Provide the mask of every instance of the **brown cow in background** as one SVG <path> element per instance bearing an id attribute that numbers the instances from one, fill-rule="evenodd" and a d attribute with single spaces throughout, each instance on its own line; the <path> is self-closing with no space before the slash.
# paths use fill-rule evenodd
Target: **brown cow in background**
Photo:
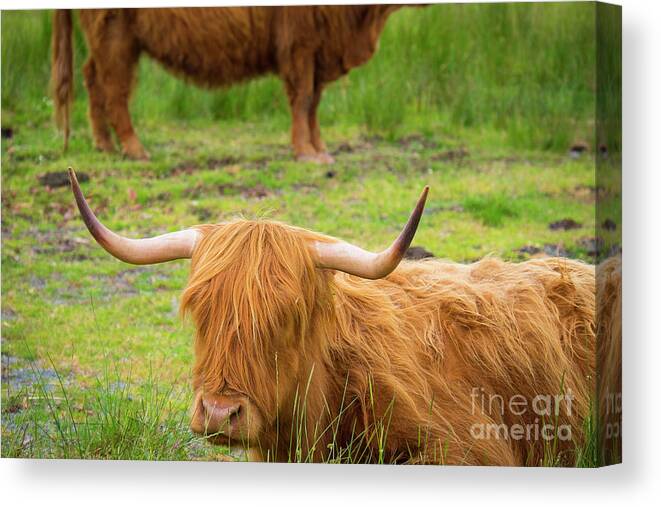
<path id="1" fill-rule="evenodd" d="M 89 113 L 95 146 L 102 151 L 114 151 L 110 127 L 115 131 L 125 156 L 144 160 L 149 156 L 138 139 L 131 123 L 128 106 L 137 64 L 142 53 L 146 53 L 174 74 L 203 87 L 226 86 L 270 73 L 276 74 L 283 80 L 292 114 L 292 143 L 297 159 L 325 163 L 333 162 L 321 138 L 316 112 L 325 85 L 348 73 L 350 69 L 367 62 L 377 49 L 378 40 L 389 15 L 401 6 L 379 5 L 352 6 L 320 6 L 146 9 L 105 9 L 80 11 L 80 22 L 86 37 L 90 55 L 82 71 L 89 96 Z M 52 76 L 57 119 L 65 134 L 65 148 L 69 133 L 69 109 L 73 97 L 72 28 L 71 10 L 57 10 L 54 15 Z"/>

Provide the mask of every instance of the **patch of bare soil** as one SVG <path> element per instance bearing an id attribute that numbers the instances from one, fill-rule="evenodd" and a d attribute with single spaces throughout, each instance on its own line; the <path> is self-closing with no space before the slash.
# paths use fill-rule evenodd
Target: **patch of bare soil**
<path id="1" fill-rule="evenodd" d="M 69 238 L 60 238 L 43 246 L 38 246 L 32 247 L 32 251 L 37 254 L 48 255 L 72 252 L 78 250 L 80 245 L 89 245 L 90 241 L 86 238 L 77 238 L 79 237 Z M 78 256 L 77 260 L 87 259 L 87 256 Z"/>
<path id="2" fill-rule="evenodd" d="M 263 185 L 259 184 L 252 187 L 243 187 L 241 190 L 241 194 L 245 197 L 249 198 L 262 199 L 267 197 L 273 193 L 273 192 L 263 186 Z"/>
<path id="3" fill-rule="evenodd" d="M 117 295 L 130 296 L 136 295 L 140 292 L 133 284 L 136 275 L 140 270 L 125 271 L 121 272 L 116 275 L 93 275 L 89 277 L 96 282 L 94 286 L 101 288 L 102 294 L 100 299 L 110 299 L 111 296 Z"/>
<path id="4" fill-rule="evenodd" d="M 91 244 L 91 239 L 81 234 L 81 228 L 63 227 L 56 230 L 41 231 L 35 228 L 30 229 L 21 234 L 21 237 L 29 237 L 31 245 L 30 250 L 35 254 L 39 255 L 70 254 L 65 259 L 76 261 L 87 259 L 88 257 L 81 253 L 81 246 L 86 246 Z"/>
<path id="5" fill-rule="evenodd" d="M 184 161 L 173 166 L 167 173 L 167 176 L 174 177 L 182 175 L 189 175 L 200 169 L 199 165 L 193 161 Z"/>
<path id="6" fill-rule="evenodd" d="M 437 142 L 427 138 L 422 135 L 418 134 L 412 134 L 401 138 L 398 140 L 399 145 L 406 149 L 418 149 L 421 147 L 425 149 L 432 149 L 438 147 Z"/>
<path id="7" fill-rule="evenodd" d="M 317 192 L 319 190 L 319 186 L 315 184 L 309 183 L 297 183 L 293 185 L 292 184 L 292 188 L 296 190 L 298 192 L 302 194 L 308 194 Z"/>
<path id="8" fill-rule="evenodd" d="M 443 151 L 435 154 L 431 156 L 431 160 L 436 161 L 448 162 L 452 162 L 465 159 L 470 155 L 469 151 L 464 148 L 459 148 L 457 149 L 452 149 Z"/>
<path id="9" fill-rule="evenodd" d="M 436 206 L 426 207 L 422 214 L 426 215 L 432 215 L 441 212 L 453 212 L 460 213 L 465 211 L 462 205 L 457 203 L 452 203 L 454 204 L 450 204 L 443 206 Z"/>
<path id="10" fill-rule="evenodd" d="M 372 150 L 375 144 L 383 143 L 384 138 L 378 135 L 366 136 L 363 135 L 351 142 L 345 141 L 333 146 L 329 146 L 329 152 L 331 155 L 348 154 Z"/>
<path id="11" fill-rule="evenodd" d="M 241 163 L 241 159 L 231 156 L 228 156 L 220 158 L 211 158 L 207 160 L 207 167 L 210 169 L 217 169 L 235 165 Z"/>
<path id="12" fill-rule="evenodd" d="M 0 314 L 1 314 L 1 320 L 4 322 L 15 320 L 17 316 L 16 312 L 5 304 L 3 304 L 2 307 Z"/>
<path id="13" fill-rule="evenodd" d="M 182 191 L 182 196 L 187 198 L 196 199 L 204 195 L 211 195 L 215 193 L 228 196 L 241 194 L 244 198 L 254 199 L 262 199 L 270 196 L 276 193 L 275 191 L 267 188 L 260 184 L 253 186 L 238 185 L 230 183 L 211 186 L 199 183 Z"/>
<path id="14" fill-rule="evenodd" d="M 530 256 L 538 254 L 542 251 L 542 249 L 533 245 L 526 245 L 514 250 L 518 253 L 524 255 L 530 255 Z"/>
<path id="15" fill-rule="evenodd" d="M 580 247 L 586 250 L 587 255 L 593 257 L 597 257 L 603 248 L 604 244 L 603 239 L 598 237 L 585 237 L 579 239 L 577 243 Z"/>
<path id="16" fill-rule="evenodd" d="M 562 243 L 554 244 L 547 243 L 540 247 L 532 245 L 525 245 L 515 250 L 523 258 L 527 257 L 534 258 L 557 257 L 571 257 L 570 252 L 566 249 Z"/>
<path id="17" fill-rule="evenodd" d="M 343 142 L 338 145 L 338 146 L 334 148 L 331 152 L 332 155 L 336 155 L 346 153 L 351 154 L 349 153 L 354 153 L 357 149 L 356 147 L 347 142 Z"/>
<path id="18" fill-rule="evenodd" d="M 8 147 L 7 153 L 11 155 L 12 160 L 19 162 L 27 162 L 41 164 L 45 162 L 61 160 L 62 154 L 60 149 L 46 150 L 41 150 L 38 155 L 29 152 L 14 150 L 14 147 Z"/>
<path id="19" fill-rule="evenodd" d="M 150 273 L 149 280 L 149 289 L 158 292 L 159 291 L 166 290 L 162 283 L 169 279 L 165 274 L 155 271 L 153 267 L 140 267 L 123 271 L 113 275 L 91 275 L 89 278 L 94 281 L 93 285 L 95 290 L 94 301 L 107 301 L 118 296 L 131 297 L 139 294 L 140 290 L 136 285 L 139 276 L 145 273 Z M 85 301 L 89 302 L 89 294 L 84 291 L 77 290 L 71 287 L 61 289 L 61 293 L 55 297 L 53 303 L 65 305 Z"/>
<path id="20" fill-rule="evenodd" d="M 218 185 L 218 191 L 223 195 L 232 195 L 241 194 L 244 198 L 263 199 L 275 193 L 272 190 L 268 189 L 261 184 L 250 187 L 241 185 L 228 184 Z"/>
<path id="21" fill-rule="evenodd" d="M 68 172 L 64 171 L 57 171 L 55 172 L 49 172 L 38 176 L 38 180 L 43 187 L 56 188 L 69 186 L 69 179 Z M 89 181 L 90 179 L 88 174 L 84 172 L 78 172 L 77 170 L 76 175 L 79 182 L 82 183 Z"/>
<path id="22" fill-rule="evenodd" d="M 209 209 L 204 207 L 199 207 L 195 206 L 190 208 L 191 213 L 194 214 L 201 223 L 208 223 L 209 219 L 213 217 L 216 214 Z"/>
<path id="23" fill-rule="evenodd" d="M 374 134 L 372 135 L 362 135 L 360 139 L 362 144 L 367 148 L 372 148 L 374 144 L 378 144 L 385 141 L 384 137 L 378 134 Z"/>
<path id="24" fill-rule="evenodd" d="M 580 157 L 585 154 L 589 153 L 589 144 L 584 141 L 577 141 L 571 145 L 568 153 L 570 157 L 575 159 Z"/>
<path id="25" fill-rule="evenodd" d="M 56 202 L 48 202 L 44 208 L 44 215 L 49 222 L 58 223 L 62 226 L 71 220 L 78 217 L 78 213 L 74 203 L 63 203 L 54 201 Z"/>
<path id="26" fill-rule="evenodd" d="M 570 218 L 566 218 L 561 220 L 556 221 L 549 224 L 549 229 L 554 230 L 567 230 L 578 229 L 582 227 L 582 225 L 574 220 Z"/>
<path id="27" fill-rule="evenodd" d="M 599 192 L 603 192 L 604 188 L 600 186 L 586 185 L 581 184 L 576 186 L 575 186 L 571 193 L 574 198 L 579 201 L 592 204 L 596 199 Z"/>
<path id="28" fill-rule="evenodd" d="M 419 246 L 410 246 L 405 253 L 404 258 L 410 260 L 419 260 L 427 258 L 431 258 L 435 257 L 434 254 L 427 250 L 423 247 Z"/>
<path id="29" fill-rule="evenodd" d="M 617 226 L 615 222 L 612 219 L 608 218 L 602 223 L 602 228 L 609 231 L 613 231 L 616 230 Z"/>
<path id="30" fill-rule="evenodd" d="M 622 249 L 621 245 L 612 245 L 609 249 L 606 255 L 606 257 L 616 256 L 617 255 L 621 255 L 622 253 Z"/>
<path id="31" fill-rule="evenodd" d="M 185 188 L 182 192 L 182 197 L 194 199 L 199 198 L 203 194 L 206 189 L 207 188 L 203 185 L 199 183 L 189 187 Z"/>
<path id="32" fill-rule="evenodd" d="M 556 244 L 544 244 L 543 251 L 546 255 L 554 257 L 571 257 L 570 252 L 566 249 L 562 243 Z"/>

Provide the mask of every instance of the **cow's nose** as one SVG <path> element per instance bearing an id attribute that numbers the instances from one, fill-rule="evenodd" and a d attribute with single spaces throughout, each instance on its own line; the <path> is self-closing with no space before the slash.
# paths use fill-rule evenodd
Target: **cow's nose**
<path id="1" fill-rule="evenodd" d="M 204 415 L 204 421 L 205 433 L 229 433 L 239 420 L 241 409 L 241 404 L 231 400 L 221 399 L 214 397 L 212 398 L 202 397 L 202 404 Z"/>

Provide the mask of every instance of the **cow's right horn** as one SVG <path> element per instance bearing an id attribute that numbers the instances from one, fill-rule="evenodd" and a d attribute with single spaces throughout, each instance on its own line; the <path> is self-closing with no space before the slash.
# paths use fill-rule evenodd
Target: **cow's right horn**
<path id="1" fill-rule="evenodd" d="M 398 266 L 409 246 L 415 234 L 423 212 L 428 193 L 429 187 L 425 186 L 412 213 L 397 239 L 384 251 L 377 253 L 368 252 L 359 247 L 343 241 L 329 242 L 316 241 L 313 245 L 312 253 L 317 267 L 342 271 L 357 276 L 368 279 L 378 279 L 387 276 Z"/>
<path id="2" fill-rule="evenodd" d="M 123 237 L 111 231 L 100 222 L 90 208 L 83 195 L 74 171 L 70 166 L 68 170 L 73 193 L 80 213 L 90 233 L 101 246 L 113 256 L 125 262 L 133 264 L 154 264 L 184 258 L 190 258 L 201 233 L 193 229 L 189 229 L 165 234 L 151 238 L 137 239 L 131 239 Z"/>

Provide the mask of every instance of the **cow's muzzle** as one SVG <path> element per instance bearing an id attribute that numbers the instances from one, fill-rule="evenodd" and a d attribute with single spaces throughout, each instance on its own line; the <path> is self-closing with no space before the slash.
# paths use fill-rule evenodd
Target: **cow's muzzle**
<path id="1" fill-rule="evenodd" d="M 239 445 L 247 445 L 259 430 L 260 419 L 249 400 L 239 397 L 230 397 L 219 395 L 198 393 L 194 402 L 191 426 L 192 432 L 209 437 L 211 442 L 222 444 L 235 443 Z"/>

